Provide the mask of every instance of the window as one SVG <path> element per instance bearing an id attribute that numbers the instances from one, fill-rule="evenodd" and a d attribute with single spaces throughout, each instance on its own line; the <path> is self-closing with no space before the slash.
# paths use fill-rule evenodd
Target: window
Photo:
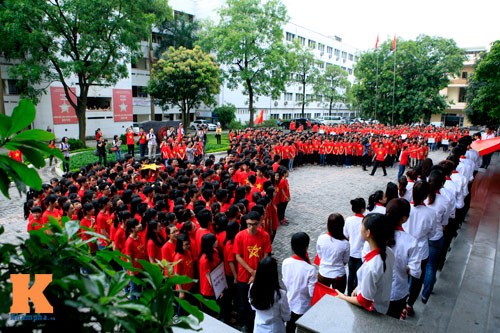
<path id="1" fill-rule="evenodd" d="M 132 86 L 132 96 L 135 97 L 148 97 L 148 95 L 146 91 L 146 87 L 144 86 Z"/>
<path id="2" fill-rule="evenodd" d="M 343 59 L 347 59 L 347 52 L 343 51 L 342 53 L 342 57 Z"/>
<path id="3" fill-rule="evenodd" d="M 302 93 L 298 93 L 297 92 L 295 101 L 301 102 L 303 99 L 303 95 Z"/>
<path id="4" fill-rule="evenodd" d="M 340 50 L 339 49 L 335 49 L 335 53 L 334 53 L 336 57 L 339 57 L 340 55 Z"/>
<path id="5" fill-rule="evenodd" d="M 468 73 L 466 72 L 462 72 L 462 79 L 467 79 L 468 75 Z"/>
<path id="6" fill-rule="evenodd" d="M 466 101 L 465 97 L 466 95 L 466 88 L 462 87 L 461 87 L 459 91 L 459 95 L 458 102 L 461 103 L 465 103 Z"/>
<path id="7" fill-rule="evenodd" d="M 347 68 L 343 66 L 340 68 L 345 71 L 347 71 Z"/>
<path id="8" fill-rule="evenodd" d="M 300 44 L 304 46 L 305 44 L 305 38 L 300 36 L 298 36 L 298 37 Z"/>
<path id="9" fill-rule="evenodd" d="M 19 84 L 19 80 L 15 80 L 9 79 L 8 81 L 7 79 L 8 95 L 20 95 L 21 91 L 21 90 L 18 85 Z"/>
<path id="10" fill-rule="evenodd" d="M 316 98 L 317 101 L 319 102 L 323 102 L 323 96 L 321 95 L 317 95 Z"/>
<path id="11" fill-rule="evenodd" d="M 299 82 L 303 81 L 302 80 L 302 78 L 301 74 L 297 74 L 299 73 L 295 74 L 295 80 Z"/>
<path id="12" fill-rule="evenodd" d="M 313 101 L 314 99 L 314 95 L 310 94 L 306 94 L 306 101 L 309 102 Z"/>
<path id="13" fill-rule="evenodd" d="M 156 43 L 158 44 L 163 40 L 163 36 L 161 34 L 153 32 L 152 35 L 152 43 Z"/>
<path id="14" fill-rule="evenodd" d="M 293 40 L 295 37 L 295 35 L 289 32 L 286 32 L 286 40 L 289 41 L 293 41 Z"/>
<path id="15" fill-rule="evenodd" d="M 139 58 L 134 60 L 133 59 L 131 66 L 132 64 L 132 68 L 143 70 L 147 70 L 147 63 L 146 58 Z"/>
<path id="16" fill-rule="evenodd" d="M 330 56 L 333 52 L 333 48 L 328 46 L 327 48 L 327 52 Z"/>
<path id="17" fill-rule="evenodd" d="M 351 68 L 348 68 L 348 71 L 349 75 L 352 75 L 353 71 Z"/>
<path id="18" fill-rule="evenodd" d="M 315 113 L 314 116 L 314 118 L 319 118 L 321 115 L 321 113 Z"/>
<path id="19" fill-rule="evenodd" d="M 324 52 L 325 46 L 324 44 L 318 43 L 318 50 L 322 52 Z"/>
<path id="20" fill-rule="evenodd" d="M 318 68 L 323 69 L 325 68 L 325 63 L 321 61 L 319 61 L 318 64 Z"/>
<path id="21" fill-rule="evenodd" d="M 287 101 L 292 101 L 293 99 L 293 93 L 285 93 L 284 96 L 284 100 Z"/>
<path id="22" fill-rule="evenodd" d="M 316 42 L 312 40 L 309 40 L 308 43 L 308 47 L 314 49 L 316 48 Z"/>
<path id="23" fill-rule="evenodd" d="M 354 55 L 352 54 L 348 54 L 348 59 L 351 61 L 353 61 L 354 57 Z"/>
<path id="24" fill-rule="evenodd" d="M 111 111 L 111 97 L 88 97 L 87 100 L 87 110 L 94 111 Z"/>

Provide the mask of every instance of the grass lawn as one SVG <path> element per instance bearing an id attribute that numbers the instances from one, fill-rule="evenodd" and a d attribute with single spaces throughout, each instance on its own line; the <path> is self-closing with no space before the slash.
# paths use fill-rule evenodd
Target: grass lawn
<path id="1" fill-rule="evenodd" d="M 77 171 L 81 168 L 79 167 L 84 167 L 91 163 L 95 163 L 98 162 L 99 158 L 93 154 L 95 148 L 90 149 L 86 149 L 80 150 L 71 155 L 70 160 L 70 172 Z M 206 153 L 225 152 L 229 147 L 229 143 L 228 134 L 223 133 L 221 136 L 221 145 L 216 144 L 217 141 L 214 134 L 208 134 L 207 139 L 206 149 Z M 108 161 L 115 161 L 115 153 L 108 153 L 107 158 Z M 122 156 L 124 156 L 127 152 L 127 148 L 126 144 L 121 146 Z M 136 146 L 136 152 L 138 155 L 138 146 Z M 62 169 L 62 163 L 61 165 L 61 171 Z"/>

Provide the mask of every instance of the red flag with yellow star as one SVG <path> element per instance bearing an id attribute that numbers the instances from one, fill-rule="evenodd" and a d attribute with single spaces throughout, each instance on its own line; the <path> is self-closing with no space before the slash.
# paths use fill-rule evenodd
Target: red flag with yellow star
<path id="1" fill-rule="evenodd" d="M 254 124 L 262 124 L 264 120 L 264 109 L 261 109 L 258 115 L 255 119 Z"/>

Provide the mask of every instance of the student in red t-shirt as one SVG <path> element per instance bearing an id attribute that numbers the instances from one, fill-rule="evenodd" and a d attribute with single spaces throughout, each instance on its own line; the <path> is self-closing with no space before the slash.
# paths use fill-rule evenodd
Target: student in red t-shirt
<path id="1" fill-rule="evenodd" d="M 178 263 L 174 267 L 174 273 L 177 275 L 183 275 L 188 277 L 194 280 L 194 259 L 192 255 L 191 248 L 191 244 L 189 236 L 185 234 L 180 234 L 178 237 L 175 250 L 174 261 Z M 179 298 L 185 299 L 187 295 L 184 291 L 190 291 L 194 283 L 186 283 L 188 284 L 177 285 L 175 290 L 183 290 L 179 292 Z"/>
<path id="2" fill-rule="evenodd" d="M 107 239 L 103 238 L 99 238 L 97 242 L 98 242 L 98 249 L 100 250 L 105 248 L 109 244 L 108 240 L 110 236 L 110 226 L 113 221 L 110 215 L 109 211 L 112 205 L 112 203 L 107 196 L 103 196 L 98 200 L 98 204 L 99 212 L 96 218 L 96 232 L 106 237 Z"/>
<path id="3" fill-rule="evenodd" d="M 374 162 L 375 162 L 371 173 L 370 174 L 372 177 L 380 165 L 383 168 L 384 176 L 387 176 L 387 174 L 385 166 L 385 159 L 387 158 L 388 152 L 386 148 L 384 146 L 382 141 L 380 141 L 378 146 L 375 150 Z"/>
<path id="4" fill-rule="evenodd" d="M 138 259 L 147 260 L 147 255 L 145 246 L 142 243 L 138 234 L 142 227 L 142 226 L 137 219 L 132 218 L 127 221 L 127 226 L 126 231 L 129 235 L 125 243 L 125 254 L 129 256 L 134 268 L 142 269 L 142 265 L 137 261 Z M 142 287 L 131 280 L 130 285 L 130 295 L 131 299 L 139 299 L 142 291 Z M 128 274 L 138 276 L 140 272 L 136 271 L 129 271 Z"/>
<path id="5" fill-rule="evenodd" d="M 253 327 L 253 317 L 248 298 L 249 285 L 253 282 L 258 264 L 261 259 L 268 256 L 272 251 L 271 243 L 269 234 L 260 228 L 261 220 L 260 213 L 253 211 L 248 213 L 245 217 L 247 228 L 241 231 L 236 235 L 233 247 L 233 252 L 238 263 L 238 280 L 237 291 L 238 295 L 239 321 L 247 327 Z"/>
<path id="6" fill-rule="evenodd" d="M 29 232 L 33 230 L 39 230 L 41 226 L 41 222 L 40 222 L 42 214 L 42 208 L 38 206 L 33 206 L 35 207 L 31 208 L 31 212 L 29 215 L 28 220 L 27 231 Z"/>
<path id="7" fill-rule="evenodd" d="M 161 258 L 165 260 L 170 263 L 174 262 L 175 249 L 179 232 L 177 228 L 174 224 L 171 224 L 167 226 L 166 231 L 168 239 L 162 247 L 161 250 Z M 165 270 L 165 275 L 169 275 L 169 272 L 167 268 Z"/>
<path id="8" fill-rule="evenodd" d="M 134 156 L 134 144 L 135 146 L 134 138 L 135 134 L 132 127 L 131 129 L 131 127 L 127 129 L 126 134 L 126 141 L 128 154 L 131 156 Z"/>
<path id="9" fill-rule="evenodd" d="M 210 277 L 210 273 L 221 261 L 217 249 L 217 245 L 218 247 L 216 236 L 210 233 L 204 235 L 201 239 L 201 250 L 198 264 L 199 272 L 199 280 L 200 294 L 206 298 L 215 300 L 215 295 Z M 214 316 L 216 314 L 213 311 L 203 306 L 203 311 Z"/>
<path id="10" fill-rule="evenodd" d="M 154 220 L 149 222 L 146 236 L 147 242 L 147 250 L 148 258 L 151 263 L 156 263 L 162 260 L 162 256 L 161 251 L 162 247 L 165 242 L 165 240 L 161 234 L 161 224 Z"/>

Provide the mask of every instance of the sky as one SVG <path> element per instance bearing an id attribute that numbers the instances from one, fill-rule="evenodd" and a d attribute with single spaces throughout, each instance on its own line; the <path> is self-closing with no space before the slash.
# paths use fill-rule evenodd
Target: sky
<path id="1" fill-rule="evenodd" d="M 374 47 L 378 34 L 380 43 L 388 40 L 392 41 L 395 35 L 405 40 L 414 40 L 420 34 L 454 39 L 459 47 L 487 47 L 492 42 L 500 39 L 500 26 L 498 18 L 500 3 L 493 0 L 477 0 L 473 1 L 455 0 L 421 0 L 417 1 L 391 0 L 281 0 L 287 7 L 291 22 L 327 36 L 340 36 L 344 43 L 364 51 Z"/>

